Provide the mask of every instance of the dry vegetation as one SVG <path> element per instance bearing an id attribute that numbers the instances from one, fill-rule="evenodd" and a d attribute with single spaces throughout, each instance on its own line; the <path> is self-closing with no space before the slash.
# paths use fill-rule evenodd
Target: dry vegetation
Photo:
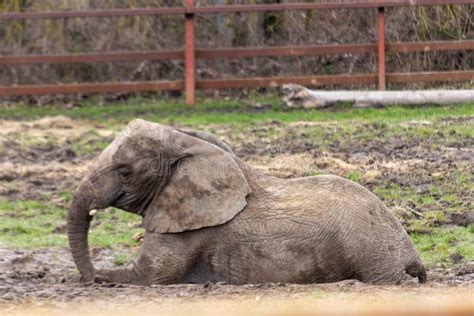
<path id="1" fill-rule="evenodd" d="M 13 21 L 0 23 L 0 53 L 9 55 L 71 53 L 140 50 L 171 49 L 182 46 L 183 30 L 182 17 L 155 17 L 104 18 Z M 375 10 L 356 9 L 352 10 L 307 11 L 259 14 L 255 13 L 199 16 L 197 22 L 197 43 L 199 47 L 278 45 L 296 44 L 301 45 L 359 43 L 373 42 L 377 39 Z M 42 65 L 0 68 L 0 81 L 3 85 L 93 81 L 111 81 L 176 79 L 182 77 L 183 65 L 179 61 L 159 62 L 142 62 L 63 65 Z M 264 58 L 252 58 L 233 60 L 199 61 L 198 74 L 199 78 L 215 78 L 243 76 L 295 75 L 373 72 L 377 69 L 374 55 L 355 55 L 350 54 L 297 58 Z M 407 41 L 454 40 L 474 39 L 474 5 L 388 9 L 386 25 L 387 42 Z M 474 51 L 454 51 L 389 55 L 387 62 L 387 71 L 394 72 L 445 70 L 473 70 Z M 68 1 L 46 0 L 35 1 L 17 0 L 0 1 L 0 11 L 35 11 L 149 7 L 182 5 L 180 0 L 119 1 Z M 234 0 L 196 0 L 197 5 L 242 3 Z M 280 0 L 270 0 L 265 3 L 284 2 Z"/>

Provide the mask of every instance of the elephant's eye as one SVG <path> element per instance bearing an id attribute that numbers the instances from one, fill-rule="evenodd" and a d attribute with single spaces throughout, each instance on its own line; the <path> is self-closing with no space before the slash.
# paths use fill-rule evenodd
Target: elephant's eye
<path id="1" fill-rule="evenodd" d="M 131 168 L 128 166 L 120 166 L 122 167 L 118 168 L 118 173 L 121 179 L 126 179 L 132 172 Z"/>

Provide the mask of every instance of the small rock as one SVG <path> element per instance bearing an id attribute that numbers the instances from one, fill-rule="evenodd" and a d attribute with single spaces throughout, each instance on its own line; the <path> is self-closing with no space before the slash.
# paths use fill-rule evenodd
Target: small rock
<path id="1" fill-rule="evenodd" d="M 466 227 L 474 223 L 474 211 L 464 211 L 466 212 L 456 213 L 452 213 L 450 216 L 451 223 L 458 226 L 462 226 Z"/>
<path id="2" fill-rule="evenodd" d="M 450 255 L 451 260 L 455 263 L 456 263 L 456 264 L 461 262 L 462 260 L 463 262 L 464 256 L 461 256 L 463 255 L 456 253 L 454 253 Z"/>
<path id="3" fill-rule="evenodd" d="M 66 222 L 62 222 L 57 225 L 56 226 L 53 230 L 53 233 L 59 234 L 63 234 L 66 233 L 67 226 Z"/>
<path id="4" fill-rule="evenodd" d="M 0 174 L 0 181 L 4 181 L 9 182 L 14 180 L 20 177 L 20 175 L 19 174 L 15 172 L 1 171 Z"/>
<path id="5" fill-rule="evenodd" d="M 41 279 L 45 277 L 46 276 L 46 272 L 45 271 L 41 271 L 37 273 L 37 277 Z"/>
<path id="6" fill-rule="evenodd" d="M 474 274 L 474 264 L 468 264 L 459 268 L 455 273 L 456 276 L 461 276 L 470 274 Z"/>
<path id="7" fill-rule="evenodd" d="M 95 258 L 102 252 L 102 248 L 97 247 L 93 247 L 95 248 L 92 248 L 91 253 L 93 258 Z"/>

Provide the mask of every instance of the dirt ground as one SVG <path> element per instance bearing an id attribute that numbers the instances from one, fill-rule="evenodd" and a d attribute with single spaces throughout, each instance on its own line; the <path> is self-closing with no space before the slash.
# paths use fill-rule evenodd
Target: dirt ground
<path id="1" fill-rule="evenodd" d="M 361 299 L 375 303 L 389 299 L 386 293 L 396 293 L 400 301 L 417 296 L 427 300 L 434 297 L 448 297 L 474 312 L 474 263 L 461 258 L 450 267 L 440 266 L 429 270 L 429 282 L 422 286 L 409 279 L 400 286 L 372 286 L 353 281 L 319 285 L 263 284 L 256 285 L 236 286 L 221 284 L 159 286 L 145 287 L 110 284 L 82 284 L 77 282 L 77 274 L 67 248 L 53 248 L 38 250 L 15 250 L 0 245 L 0 312 L 23 313 L 27 307 L 41 314 L 42 309 L 60 310 L 79 314 L 81 304 L 93 301 L 97 308 L 107 311 L 113 306 L 126 310 L 134 306 L 143 309 L 146 302 L 152 302 L 170 312 L 182 304 L 215 304 L 222 301 L 233 303 L 249 302 L 249 307 L 261 300 L 274 307 L 281 303 L 281 311 L 285 311 L 283 303 L 298 303 L 304 312 L 316 303 L 329 300 L 351 302 Z M 382 187 L 388 182 L 408 187 L 416 193 L 426 192 L 429 180 L 436 176 L 447 183 L 456 181 L 459 174 L 469 174 L 473 164 L 474 150 L 473 140 L 461 137 L 454 139 L 448 135 L 435 135 L 425 138 L 409 138 L 387 135 L 368 141 L 361 141 L 368 128 L 384 134 L 384 126 L 358 125 L 348 142 L 332 140 L 319 145 L 310 141 L 314 136 L 305 134 L 305 130 L 313 127 L 336 131 L 338 127 L 334 124 L 297 122 L 284 126 L 276 121 L 252 126 L 243 133 L 235 134 L 228 126 L 211 126 L 207 128 L 233 145 L 237 154 L 253 165 L 279 177 L 291 177 L 311 175 L 315 172 L 342 175 L 355 174 L 359 182 L 371 189 Z M 92 160 L 118 131 L 104 126 L 86 124 L 63 117 L 54 117 L 30 122 L 0 121 L 0 196 L 9 200 L 40 200 L 66 208 L 69 202 L 57 192 L 71 192 L 89 166 Z M 473 223 L 472 190 L 461 190 L 456 193 L 459 199 L 453 205 L 462 210 L 454 216 L 449 215 L 446 222 L 434 224 L 466 226 Z M 130 253 L 131 249 L 116 250 L 97 248 L 92 251 L 95 267 L 113 267 L 113 258 L 119 253 Z M 385 199 L 388 205 L 421 212 L 414 202 Z M 407 127 L 433 123 L 417 121 L 406 123 Z M 474 118 L 466 118 L 470 126 L 474 122 Z M 452 124 L 447 119 L 440 124 Z M 60 226 L 57 233 L 64 233 Z M 403 222 L 404 212 L 399 217 Z"/>
<path id="2" fill-rule="evenodd" d="M 190 311 L 194 305 L 200 306 L 199 312 L 205 314 L 207 310 L 203 309 L 212 307 L 210 311 L 215 312 L 223 308 L 242 314 L 249 305 L 264 311 L 273 312 L 285 312 L 290 305 L 292 310 L 311 311 L 323 304 L 327 309 L 341 308 L 341 304 L 359 304 L 360 308 L 387 306 L 386 302 L 402 301 L 404 306 L 413 305 L 420 300 L 432 300 L 431 304 L 439 304 L 441 298 L 444 303 L 456 302 L 456 308 L 474 311 L 474 265 L 459 266 L 452 269 L 434 269 L 429 272 L 430 281 L 426 284 L 421 285 L 409 279 L 397 286 L 374 286 L 351 280 L 330 284 L 295 285 L 278 283 L 235 286 L 222 283 L 194 285 L 190 284 L 146 287 L 116 284 L 84 284 L 78 282 L 75 268 L 67 249 L 50 249 L 31 251 L 0 249 L 0 310 L 21 314 L 27 311 L 34 313 L 57 311 L 81 314 L 78 310 L 89 310 L 92 306 L 103 314 L 117 310 L 124 312 L 134 310 L 158 311 L 171 313 Z M 114 255 L 118 252 L 108 249 L 97 249 L 93 251 L 95 267 L 111 268 Z M 360 302 L 366 302 L 367 306 L 360 306 Z M 437 312 L 446 305 L 438 306 Z M 346 306 L 345 312 L 353 311 Z"/>

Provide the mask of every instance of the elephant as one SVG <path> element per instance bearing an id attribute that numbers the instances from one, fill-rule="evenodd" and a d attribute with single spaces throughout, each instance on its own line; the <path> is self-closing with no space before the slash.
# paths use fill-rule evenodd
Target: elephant
<path id="1" fill-rule="evenodd" d="M 427 281 L 426 271 L 408 234 L 382 201 L 361 185 L 335 175 L 322 175 L 288 179 L 277 178 L 263 173 L 237 157 L 230 147 L 211 133 L 179 129 L 135 118 L 129 123 L 97 158 L 74 192 L 67 219 L 67 233 L 72 256 L 83 281 L 146 285 L 163 284 L 221 282 L 240 284 L 272 282 L 293 283 L 324 283 L 352 279 L 371 284 L 399 284 L 407 275 L 418 278 L 419 283 Z M 88 234 L 93 212 L 100 211 L 108 207 L 114 207 L 141 216 L 145 234 L 136 259 L 125 268 L 95 270 L 89 255 Z"/>

